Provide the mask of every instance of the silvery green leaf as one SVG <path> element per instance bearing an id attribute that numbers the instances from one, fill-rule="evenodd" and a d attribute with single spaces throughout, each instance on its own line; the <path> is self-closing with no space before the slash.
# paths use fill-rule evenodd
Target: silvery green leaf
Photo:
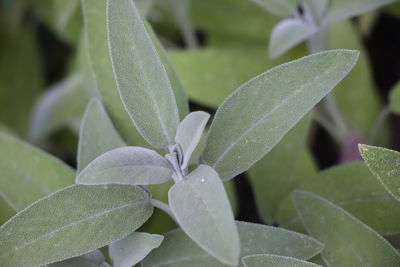
<path id="1" fill-rule="evenodd" d="M 113 243 L 109 245 L 109 255 L 113 262 L 113 267 L 129 267 L 133 266 L 138 263 L 142 260 L 155 248 L 159 247 L 164 238 L 162 235 L 156 235 L 145 233 L 139 232 L 135 232 L 123 239 Z"/>
<path id="2" fill-rule="evenodd" d="M 324 260 L 329 266 L 396 266 L 400 265 L 400 254 L 382 237 L 372 229 L 341 208 L 317 195 L 303 191 L 294 191 L 292 196 L 297 210 L 308 233 L 313 237 L 325 244 L 324 250 L 321 253 Z"/>
<path id="3" fill-rule="evenodd" d="M 174 143 L 174 139 L 179 120 L 178 117 L 178 111 L 172 88 L 166 71 L 151 39 L 132 0 L 117 0 L 119 1 L 107 0 L 107 21 L 108 37 L 111 60 L 118 89 L 125 108 L 129 114 L 137 129 L 148 142 L 155 147 L 161 148 L 165 148 Z"/>
<path id="4" fill-rule="evenodd" d="M 176 135 L 175 139 L 176 143 L 180 145 L 183 152 L 183 158 L 182 169 L 186 169 L 190 162 L 191 156 L 198 144 L 201 138 L 206 125 L 210 117 L 208 113 L 201 111 L 196 111 L 198 112 L 193 112 L 186 116 L 182 122 L 178 126 Z"/>
<path id="5" fill-rule="evenodd" d="M 273 15 L 284 18 L 289 17 L 295 14 L 297 10 L 297 4 L 298 6 L 297 0 L 252 0 L 252 1 L 273 14 Z"/>
<path id="6" fill-rule="evenodd" d="M 389 98 L 390 108 L 391 111 L 397 114 L 400 114 L 400 82 L 398 82 L 390 92 Z"/>
<path id="7" fill-rule="evenodd" d="M 379 181 L 389 192 L 395 198 L 400 201 L 400 153 L 396 151 L 383 148 L 365 145 L 359 145 L 360 151 L 363 158 L 371 172 L 376 176 Z"/>
<path id="8" fill-rule="evenodd" d="M 294 257 L 295 258 L 305 260 L 310 259 L 322 251 L 323 245 L 314 239 L 298 233 L 279 228 L 258 224 L 240 222 L 236 222 L 239 234 L 241 245 L 241 257 L 257 254 L 270 254 Z M 174 267 L 200 267 L 209 266 L 218 267 L 229 266 L 220 262 L 196 245 L 182 230 L 178 229 L 165 234 L 165 238 L 161 246 L 153 251 L 146 257 L 142 263 L 142 267 L 153 267 L 157 266 Z M 242 266 L 240 263 L 236 266 Z"/>
<path id="9" fill-rule="evenodd" d="M 151 26 L 149 23 L 145 23 L 146 29 L 149 34 L 152 41 L 164 66 L 169 78 L 175 96 L 180 118 L 183 119 L 189 112 L 189 108 L 188 97 L 185 89 L 175 69 L 167 55 L 167 53 L 161 43 L 158 39 Z M 149 1 L 147 0 L 141 0 L 144 1 Z"/>
<path id="10" fill-rule="evenodd" d="M 76 183 L 88 185 L 121 184 L 139 185 L 160 184 L 165 182 L 172 178 L 173 169 L 170 163 L 163 157 L 158 154 L 154 151 L 149 149 L 138 147 L 121 147 L 104 153 L 94 160 L 84 169 L 81 172 L 76 179 Z"/>
<path id="11" fill-rule="evenodd" d="M 0 167 L 1 171 L 0 180 L 0 225 L 13 215 L 25 208 L 33 202 L 55 191 L 72 184 L 74 180 L 75 173 L 73 169 L 69 167 L 60 160 L 10 135 L 0 132 Z"/>
<path id="12" fill-rule="evenodd" d="M 100 250 L 96 250 L 81 256 L 73 258 L 47 265 L 49 267 L 105 267 L 109 266 L 105 261 L 105 260 L 104 256 Z"/>
<path id="13" fill-rule="evenodd" d="M 242 261 L 245 267 L 259 267 L 274 266 L 287 267 L 291 266 L 296 267 L 316 267 L 321 266 L 316 264 L 290 257 L 274 255 L 263 254 L 259 254 L 257 255 L 253 255 L 247 256 L 242 258 Z"/>
<path id="14" fill-rule="evenodd" d="M 84 17 L 85 32 L 89 55 L 89 61 L 94 77 L 97 86 L 96 86 L 101 95 L 105 107 L 116 127 L 124 139 L 130 144 L 134 144 L 140 146 L 144 146 L 148 144 L 137 131 L 128 114 L 124 109 L 122 102 L 120 98 L 113 73 L 111 61 L 109 55 L 107 36 L 106 13 L 106 0 L 82 0 L 82 6 Z"/>
<path id="15" fill-rule="evenodd" d="M 31 127 L 29 137 L 31 140 L 36 141 L 45 137 L 49 134 L 61 127 L 66 125 L 71 120 L 82 115 L 89 97 L 84 93 L 82 86 L 82 77 L 77 73 L 73 73 L 62 81 L 53 86 L 42 95 L 34 108 L 31 120 Z"/>
<path id="16" fill-rule="evenodd" d="M 382 235 L 388 235 L 400 233 L 400 211 L 397 200 L 390 195 L 381 185 L 363 162 L 351 162 L 353 163 L 344 164 L 327 169 L 309 177 L 309 178 L 296 186 L 297 189 L 317 194 L 341 207 Z M 305 232 L 303 227 L 290 197 L 286 197 L 282 202 L 277 212 L 277 223 L 283 227 L 300 232 Z"/>
<path id="17" fill-rule="evenodd" d="M 308 177 L 313 170 L 307 172 L 303 175 L 299 170 L 299 164 L 306 166 L 301 160 L 305 153 L 305 143 L 311 120 L 311 114 L 308 114 L 295 126 L 287 134 L 270 152 L 259 161 L 251 167 L 247 173 L 251 183 L 255 197 L 258 212 L 264 221 L 273 224 L 276 220 L 276 213 L 282 202 L 298 184 Z"/>
<path id="18" fill-rule="evenodd" d="M 346 0 L 331 0 L 328 10 L 326 20 L 330 22 L 334 22 L 347 19 L 361 14 L 380 7 L 398 1 L 396 0 L 354 0 L 350 1 Z"/>
<path id="19" fill-rule="evenodd" d="M 278 23 L 274 28 L 270 36 L 269 43 L 269 54 L 270 58 L 276 58 L 283 54 L 290 49 L 304 41 L 308 39 L 318 31 L 318 27 L 311 22 L 307 22 L 301 18 L 287 18 Z"/>
<path id="20" fill-rule="evenodd" d="M 301 0 L 302 5 L 305 10 L 305 12 L 311 14 L 314 19 L 318 20 L 322 19 L 327 9 L 329 4 L 329 0 Z"/>
<path id="21" fill-rule="evenodd" d="M 78 169 L 79 174 L 89 163 L 102 154 L 112 149 L 124 146 L 124 142 L 115 129 L 100 101 L 96 99 L 92 99 L 89 103 L 86 109 L 81 126 L 79 138 L 78 153 L 78 159 L 77 161 Z"/>
<path id="22" fill-rule="evenodd" d="M 149 13 L 153 7 L 154 5 L 154 0 L 134 0 L 135 3 L 138 9 L 141 13 L 141 15 L 145 18 Z"/>
<path id="23" fill-rule="evenodd" d="M 304 115 L 339 83 L 355 65 L 359 54 L 357 51 L 345 50 L 334 50 L 315 54 L 281 65 L 254 78 L 237 89 L 218 109 L 210 129 L 205 148 L 202 157 L 203 161 L 215 169 L 223 180 L 230 179 L 245 171 L 272 149 L 282 138 Z"/>
<path id="24" fill-rule="evenodd" d="M 27 266 L 39 266 L 78 256 L 89 252 L 125 237 L 134 231 L 146 221 L 152 214 L 153 208 L 150 202 L 151 195 L 140 187 L 122 185 L 96 186 L 73 185 L 52 194 L 36 202 L 13 217 L 0 228 L 0 261 L 4 267 Z"/>
<path id="25" fill-rule="evenodd" d="M 169 191 L 169 205 L 178 223 L 185 233 L 202 248 L 223 263 L 231 265 L 236 265 L 239 260 L 240 247 L 238 235 L 232 211 L 225 191 L 221 180 L 216 172 L 210 167 L 206 165 L 200 165 L 183 180 L 173 185 Z"/>

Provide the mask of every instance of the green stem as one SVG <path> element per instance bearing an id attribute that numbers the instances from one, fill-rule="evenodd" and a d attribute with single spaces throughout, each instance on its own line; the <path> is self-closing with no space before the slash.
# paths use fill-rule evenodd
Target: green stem
<path id="1" fill-rule="evenodd" d="M 375 141 L 377 137 L 379 131 L 383 125 L 385 121 L 388 117 L 391 112 L 390 106 L 386 105 L 380 112 L 377 116 L 371 129 L 370 133 L 368 137 L 368 144 L 374 144 Z"/>
<path id="2" fill-rule="evenodd" d="M 185 44 L 190 48 L 198 48 L 199 46 L 198 42 L 190 17 L 188 10 L 189 10 L 189 0 L 172 0 L 172 11 L 175 19 L 181 31 Z"/>
<path id="3" fill-rule="evenodd" d="M 155 199 L 151 199 L 151 204 L 155 207 L 163 211 L 169 215 L 175 222 L 176 220 L 176 219 L 173 213 L 168 204 L 165 203 L 159 200 Z"/>

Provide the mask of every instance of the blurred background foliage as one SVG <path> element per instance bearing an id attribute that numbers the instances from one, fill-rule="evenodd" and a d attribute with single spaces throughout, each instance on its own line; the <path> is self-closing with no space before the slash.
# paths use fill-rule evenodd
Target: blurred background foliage
<path id="1" fill-rule="evenodd" d="M 312 177 L 318 171 L 359 157 L 346 155 L 353 153 L 355 140 L 400 150 L 400 86 L 395 87 L 400 77 L 400 3 L 396 3 L 352 19 L 333 24 L 328 29 L 328 48 L 358 49 L 362 51 L 361 57 L 355 69 L 334 91 L 338 106 L 353 133 L 342 140 L 335 140 L 324 128 L 313 122 L 311 114 L 295 127 L 276 148 L 240 178 L 226 184 L 237 218 L 245 221 L 288 224 L 293 214 L 286 198 L 291 190 L 298 187 L 312 187 Z M 96 83 L 89 60 L 88 49 L 84 32 L 84 21 L 81 0 L 0 0 L 0 130 L 26 140 L 60 158 L 75 168 L 78 135 L 81 119 L 87 103 L 91 97 L 105 98 L 114 97 L 112 101 L 119 101 L 115 92 L 107 92 L 108 85 Z M 251 78 L 279 64 L 307 55 L 305 45 L 300 45 L 277 59 L 271 60 L 268 56 L 268 41 L 272 28 L 280 20 L 248 0 L 135 0 L 143 15 L 147 18 L 163 46 L 189 97 L 191 110 L 206 110 L 212 114 L 225 98 L 239 86 Z M 128 144 L 146 146 L 142 138 L 125 123 L 128 117 L 122 110 L 112 110 L 104 103 L 113 122 Z M 147 232 L 160 233 L 174 227 L 173 222 L 164 213 L 158 212 L 144 227 Z M 166 185 L 150 186 L 154 197 L 166 201 Z M 99 48 L 98 65 L 106 64 L 107 54 Z M 389 233 L 391 227 L 382 229 L 381 233 Z M 273 203 L 266 207 L 260 203 Z"/>

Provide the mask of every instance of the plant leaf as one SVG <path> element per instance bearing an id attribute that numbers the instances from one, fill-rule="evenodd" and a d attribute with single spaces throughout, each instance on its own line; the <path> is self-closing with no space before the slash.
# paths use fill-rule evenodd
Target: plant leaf
<path id="1" fill-rule="evenodd" d="M 170 60 L 167 55 L 167 53 L 161 43 L 158 39 L 152 28 L 150 24 L 145 22 L 146 29 L 158 53 L 168 75 L 175 96 L 180 118 L 183 119 L 189 112 L 189 107 L 188 98 L 184 87 L 179 77 Z M 144 1 L 149 1 L 147 0 L 141 0 Z"/>
<path id="2" fill-rule="evenodd" d="M 400 255 L 385 239 L 369 227 L 336 205 L 314 194 L 303 191 L 295 191 L 292 196 L 297 210 L 308 233 L 326 245 L 322 252 L 322 256 L 325 262 L 330 266 L 396 266 L 400 264 Z"/>
<path id="3" fill-rule="evenodd" d="M 150 253 L 155 248 L 159 247 L 164 238 L 162 235 L 156 235 L 145 233 L 135 232 L 121 240 L 113 243 L 109 245 L 109 255 L 113 262 L 113 267 L 129 267 L 133 266 L 138 263 Z"/>
<path id="4" fill-rule="evenodd" d="M 255 197 L 258 212 L 264 221 L 273 224 L 276 219 L 276 213 L 281 203 L 302 180 L 309 177 L 302 176 L 298 169 L 302 157 L 304 157 L 305 152 L 305 141 L 309 128 L 311 120 L 311 115 L 306 115 L 297 125 L 293 127 L 283 139 L 265 156 L 249 169 L 248 173 Z M 309 175 L 312 170 L 306 172 L 305 175 Z"/>
<path id="5" fill-rule="evenodd" d="M 78 173 L 80 173 L 89 163 L 102 154 L 112 149 L 124 146 L 126 145 L 114 128 L 109 118 L 100 101 L 96 99 L 92 99 L 89 103 L 86 109 L 80 131 L 78 151 Z"/>
<path id="6" fill-rule="evenodd" d="M 120 184 L 141 185 L 160 184 L 170 180 L 173 174 L 173 169 L 171 165 L 166 159 L 155 152 L 155 151 L 139 147 L 123 147 L 121 148 L 114 149 L 103 154 L 90 163 L 79 175 L 76 179 L 76 183 L 80 184 L 89 185 Z"/>
<path id="7" fill-rule="evenodd" d="M 210 117 L 208 113 L 200 111 L 196 111 L 198 112 L 193 112 L 186 116 L 184 120 L 178 125 L 177 132 L 175 139 L 176 143 L 180 145 L 183 152 L 183 158 L 182 169 L 186 169 L 190 162 L 191 156 L 200 141 L 201 137 L 207 123 Z"/>
<path id="8" fill-rule="evenodd" d="M 393 113 L 400 114 L 400 82 L 399 82 L 393 87 L 395 88 L 391 89 L 389 97 L 390 109 Z"/>
<path id="9" fill-rule="evenodd" d="M 396 0 L 354 0 L 350 1 L 346 0 L 332 0 L 328 9 L 326 20 L 330 22 L 334 22 L 347 19 L 361 14 L 388 4 L 391 3 L 396 2 Z"/>
<path id="10" fill-rule="evenodd" d="M 230 179 L 245 171 L 272 149 L 282 138 L 304 115 L 339 83 L 355 65 L 359 52 L 347 50 L 334 50 L 315 54 L 274 68 L 254 78 L 237 89 L 218 109 L 210 129 L 205 148 L 202 157 L 203 161 L 215 169 L 223 180 Z"/>
<path id="11" fill-rule="evenodd" d="M 297 10 L 297 6 L 298 4 L 296 0 L 252 0 L 252 1 L 273 14 L 273 15 L 284 18 L 289 17 L 295 14 Z"/>
<path id="12" fill-rule="evenodd" d="M 74 119 L 82 115 L 88 100 L 88 96 L 85 97 L 85 93 L 82 87 L 82 78 L 79 73 L 74 73 L 53 86 L 42 95 L 36 105 L 35 105 L 31 119 L 31 127 L 29 136 L 31 140 L 37 141 L 45 137 L 49 134 L 61 127 L 64 126 L 73 119 Z"/>
<path id="13" fill-rule="evenodd" d="M 174 143 L 174 138 L 179 120 L 177 106 L 168 76 L 148 33 L 132 0 L 123 0 L 115 1 L 107 0 L 107 24 L 110 53 L 114 74 L 119 92 L 125 108 L 129 114 L 137 129 L 148 142 L 155 147 L 161 148 L 165 148 Z"/>
<path id="14" fill-rule="evenodd" d="M 263 254 L 259 254 L 257 255 L 253 255 L 247 256 L 242 258 L 242 261 L 245 267 L 252 267 L 273 266 L 284 266 L 307 267 L 317 267 L 321 265 L 319 265 L 305 261 L 296 259 L 291 257 Z"/>
<path id="15" fill-rule="evenodd" d="M 140 226 L 151 216 L 153 208 L 150 202 L 150 194 L 146 191 L 139 187 L 115 185 L 106 186 L 92 186 L 72 185 L 36 202 L 12 218 L 0 228 L 0 260 L 3 267 L 14 266 L 31 266 L 44 265 L 84 254 L 123 238 L 134 231 Z"/>
<path id="16" fill-rule="evenodd" d="M 108 266 L 106 262 L 105 264 L 105 260 L 104 256 L 100 250 L 96 250 L 81 256 L 77 257 L 66 260 L 59 262 L 47 265 L 49 267 L 106 267 Z"/>
<path id="17" fill-rule="evenodd" d="M 388 235 L 400 233 L 400 211 L 397 200 L 392 197 L 379 183 L 371 173 L 363 162 L 353 162 L 328 169 L 312 176 L 296 187 L 297 189 L 306 191 L 317 194 L 339 206 L 378 232 L 383 235 Z M 297 214 L 290 197 L 286 197 L 282 202 L 277 213 L 277 222 L 283 227 L 300 232 L 304 232 L 300 219 Z"/>
<path id="18" fill-rule="evenodd" d="M 302 0 L 302 6 L 305 10 L 305 12 L 307 12 L 312 15 L 313 18 L 317 20 L 321 20 L 323 17 L 326 11 L 329 4 L 329 0 Z"/>
<path id="19" fill-rule="evenodd" d="M 305 260 L 311 258 L 319 253 L 322 249 L 323 245 L 314 239 L 298 233 L 274 227 L 258 224 L 240 222 L 236 222 L 239 234 L 241 245 L 241 257 L 256 254 L 272 254 L 292 257 Z M 149 254 L 142 263 L 142 267 L 158 266 L 185 267 L 189 266 L 194 267 L 212 266 L 214 267 L 227 266 L 214 258 L 197 245 L 181 230 L 178 229 L 165 234 L 165 238 L 161 246 Z"/>
<path id="20" fill-rule="evenodd" d="M 319 31 L 317 26 L 300 18 L 287 18 L 278 23 L 274 28 L 271 34 L 269 42 L 269 56 L 272 58 L 276 58 L 283 54 L 287 51 L 293 47 L 306 40 Z"/>
<path id="21" fill-rule="evenodd" d="M 221 180 L 218 175 L 211 167 L 204 165 L 200 165 L 197 169 L 192 172 L 183 180 L 175 184 L 169 191 L 169 201 L 170 207 L 177 221 L 186 234 L 190 236 L 199 246 L 222 262 L 227 264 L 234 265 L 238 264 L 240 250 L 239 239 L 236 228 L 232 211 Z"/>
<path id="22" fill-rule="evenodd" d="M 10 135 L 0 132 L 0 167 L 1 171 L 0 180 L 0 199 L 2 204 L 0 206 L 0 225 L 17 212 L 23 209 L 33 202 L 53 192 L 66 186 L 71 185 L 74 181 L 75 174 L 74 170 L 58 159 Z"/>
<path id="23" fill-rule="evenodd" d="M 376 176 L 379 181 L 393 197 L 400 201 L 400 172 L 399 168 L 400 162 L 400 153 L 396 151 L 383 148 L 365 145 L 359 145 L 360 151 L 363 158 L 371 172 Z"/>

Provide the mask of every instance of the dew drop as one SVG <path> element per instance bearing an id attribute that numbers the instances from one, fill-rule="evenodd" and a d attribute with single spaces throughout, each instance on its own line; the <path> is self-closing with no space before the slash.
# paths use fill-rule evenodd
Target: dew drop
<path id="1" fill-rule="evenodd" d="M 201 182 L 204 183 L 205 181 L 204 177 L 203 179 L 202 177 Z"/>

